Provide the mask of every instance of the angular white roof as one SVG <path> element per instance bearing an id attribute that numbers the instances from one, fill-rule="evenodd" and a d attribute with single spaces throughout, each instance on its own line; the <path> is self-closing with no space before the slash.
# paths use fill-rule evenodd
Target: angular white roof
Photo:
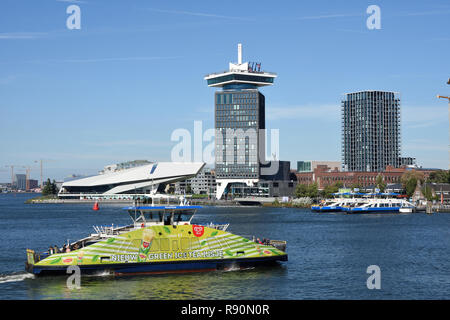
<path id="1" fill-rule="evenodd" d="M 195 176 L 203 167 L 206 164 L 202 162 L 159 162 L 133 168 L 120 170 L 120 171 L 101 174 L 98 175 L 70 181 L 63 183 L 62 187 L 89 186 L 111 185 L 124 184 L 134 184 L 144 182 L 153 181 L 157 183 L 163 180 L 166 181 L 178 180 Z"/>

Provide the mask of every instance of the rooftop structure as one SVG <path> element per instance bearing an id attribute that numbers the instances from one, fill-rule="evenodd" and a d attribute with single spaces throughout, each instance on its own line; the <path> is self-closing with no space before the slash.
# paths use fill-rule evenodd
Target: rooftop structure
<path id="1" fill-rule="evenodd" d="M 209 87 L 214 87 L 231 88 L 235 85 L 241 85 L 239 88 L 243 88 L 247 87 L 242 85 L 249 85 L 249 88 L 253 87 L 253 88 L 257 87 L 273 85 L 274 80 L 277 76 L 275 73 L 267 72 L 261 70 L 261 63 L 253 62 L 242 62 L 242 44 L 238 44 L 238 62 L 236 63 L 229 62 L 229 69 L 221 72 L 208 74 L 205 78 Z"/>
<path id="2" fill-rule="evenodd" d="M 170 183 L 191 178 L 197 175 L 206 163 L 200 162 L 195 162 L 191 163 L 185 162 L 161 162 L 159 163 L 154 163 L 117 171 L 106 172 L 95 176 L 87 177 L 77 180 L 67 181 L 62 184 L 59 195 L 60 198 L 73 198 L 88 197 L 93 195 L 102 196 L 107 196 L 123 194 L 155 194 L 163 186 Z"/>

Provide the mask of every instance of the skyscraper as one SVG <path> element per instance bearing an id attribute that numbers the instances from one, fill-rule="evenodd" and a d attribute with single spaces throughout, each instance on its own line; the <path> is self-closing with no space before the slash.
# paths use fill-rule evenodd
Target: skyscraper
<path id="1" fill-rule="evenodd" d="M 358 171 L 379 172 L 384 171 L 387 165 L 398 167 L 401 161 L 400 112 L 400 99 L 398 93 L 382 91 L 361 91 L 347 94 L 341 105 L 342 113 L 342 160 L 343 170 L 348 171 Z"/>
<path id="2" fill-rule="evenodd" d="M 16 174 L 15 177 L 14 182 L 14 186 L 19 190 L 26 190 L 26 183 L 27 179 L 25 174 Z"/>
<path id="3" fill-rule="evenodd" d="M 238 43 L 238 63 L 229 63 L 229 69 L 222 72 L 210 74 L 204 77 L 209 87 L 222 88 L 215 93 L 215 168 L 217 184 L 216 198 L 220 198 L 234 184 L 250 186 L 257 186 L 261 173 L 261 166 L 265 161 L 265 135 L 260 134 L 261 129 L 265 129 L 265 96 L 258 91 L 259 87 L 272 85 L 277 74 L 261 71 L 261 63 L 242 62 L 242 45 Z"/>

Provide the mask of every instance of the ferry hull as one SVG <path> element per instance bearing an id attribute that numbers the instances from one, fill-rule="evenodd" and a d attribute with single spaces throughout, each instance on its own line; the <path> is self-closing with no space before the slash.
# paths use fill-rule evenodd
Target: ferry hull
<path id="1" fill-rule="evenodd" d="M 342 211 L 342 208 L 338 206 L 326 206 L 322 207 L 318 206 L 312 206 L 311 209 L 312 211 L 317 212 L 337 212 Z"/>
<path id="2" fill-rule="evenodd" d="M 360 214 L 379 213 L 399 213 L 400 208 L 398 207 L 387 207 L 385 208 L 348 208 L 344 211 L 349 214 Z"/>
<path id="3" fill-rule="evenodd" d="M 113 275 L 128 275 L 151 274 L 183 273 L 196 272 L 204 272 L 208 271 L 225 270 L 233 268 L 244 268 L 265 265 L 272 265 L 279 261 L 287 261 L 289 256 L 285 255 L 280 256 L 253 258 L 223 259 L 212 260 L 210 259 L 205 260 L 189 261 L 165 262 L 141 263 L 129 263 L 109 265 L 79 265 L 81 274 L 88 274 L 92 275 L 105 273 Z M 67 275 L 68 266 L 37 266 L 26 263 L 26 268 L 27 272 L 40 276 L 51 275 Z"/>
<path id="4" fill-rule="evenodd" d="M 284 251 L 286 245 L 284 241 L 272 240 L 273 245 L 254 242 L 245 238 L 225 231 L 203 226 L 193 225 L 177 225 L 171 226 L 162 225 L 134 229 L 130 231 L 113 235 L 105 239 L 69 252 L 41 256 L 32 250 L 27 249 L 27 256 L 26 271 L 37 275 L 46 274 L 66 274 L 68 267 L 78 266 L 83 274 L 92 274 L 106 272 L 117 274 L 162 273 L 218 270 L 233 266 L 241 266 L 246 267 L 276 261 L 287 261 L 287 255 Z"/>

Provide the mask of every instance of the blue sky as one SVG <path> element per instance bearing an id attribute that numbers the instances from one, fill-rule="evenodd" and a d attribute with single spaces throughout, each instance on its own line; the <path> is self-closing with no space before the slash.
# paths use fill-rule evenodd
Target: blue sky
<path id="1" fill-rule="evenodd" d="M 208 88 L 203 77 L 208 73 L 225 70 L 230 62 L 237 61 L 236 44 L 242 42 L 244 61 L 262 61 L 262 69 L 279 74 L 274 86 L 261 89 L 266 98 L 266 128 L 280 129 L 280 159 L 291 160 L 294 168 L 297 160 L 341 160 L 340 102 L 343 93 L 361 90 L 385 90 L 401 92 L 402 102 L 402 155 L 416 157 L 421 166 L 446 168 L 448 163 L 449 127 L 447 102 L 435 96 L 450 94 L 450 87 L 445 83 L 450 76 L 450 3 L 446 1 L 281 1 L 111 1 L 1 0 L 0 8 L 0 182 L 10 181 L 10 172 L 6 165 L 30 165 L 32 178 L 39 178 L 39 167 L 35 160 L 46 159 L 44 176 L 59 179 L 73 173 L 92 174 L 108 164 L 137 159 L 170 161 L 171 150 L 178 143 L 169 140 L 174 129 L 183 128 L 193 132 L 194 121 L 202 121 L 204 130 L 213 127 L 214 107 L 214 89 Z M 81 30 L 68 30 L 66 8 L 73 3 L 81 8 Z M 368 30 L 366 8 L 373 3 L 381 8 L 381 30 Z"/>

